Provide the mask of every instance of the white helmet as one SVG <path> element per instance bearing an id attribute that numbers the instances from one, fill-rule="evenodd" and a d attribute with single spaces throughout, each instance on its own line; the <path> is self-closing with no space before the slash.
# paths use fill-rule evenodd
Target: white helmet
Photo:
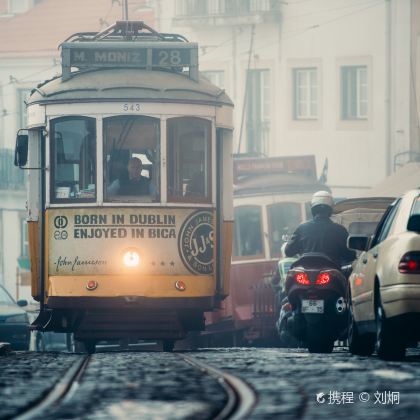
<path id="1" fill-rule="evenodd" d="M 311 209 L 319 205 L 323 205 L 332 208 L 334 203 L 333 202 L 333 198 L 331 194 L 329 192 L 325 191 L 319 191 L 315 193 L 314 193 L 311 200 Z"/>

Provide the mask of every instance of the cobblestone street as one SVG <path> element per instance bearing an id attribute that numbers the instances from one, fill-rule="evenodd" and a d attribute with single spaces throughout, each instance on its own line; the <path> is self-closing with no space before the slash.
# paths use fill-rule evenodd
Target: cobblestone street
<path id="1" fill-rule="evenodd" d="M 314 419 L 335 418 L 370 419 L 417 419 L 420 411 L 420 352 L 412 349 L 404 362 L 384 362 L 375 357 L 369 358 L 350 356 L 346 349 L 338 348 L 330 355 L 310 354 L 304 349 L 277 349 L 231 348 L 227 349 L 207 349 L 185 353 L 198 360 L 246 381 L 256 391 L 258 402 L 251 415 L 252 419 Z M 226 402 L 226 394 L 216 379 L 189 365 L 175 353 L 147 352 L 120 352 L 116 353 L 100 353 L 93 355 L 79 385 L 67 395 L 59 405 L 51 407 L 34 417 L 46 419 L 73 418 L 105 419 L 118 418 L 144 418 L 181 419 L 214 418 Z M 12 418 L 44 396 L 47 392 L 82 355 L 62 353 L 16 353 L 0 357 L 0 419 Z"/>
<path id="2" fill-rule="evenodd" d="M 243 378 L 255 388 L 259 397 L 259 402 L 251 418 L 260 419 L 286 418 L 321 419 L 329 418 L 374 419 L 418 419 L 420 411 L 420 352 L 416 350 L 409 351 L 405 362 L 385 362 L 375 357 L 362 357 L 350 356 L 346 349 L 336 349 L 331 355 L 309 354 L 306 350 L 286 349 L 220 349 L 201 352 L 196 357 L 218 365 L 218 367 Z M 375 394 L 378 390 L 381 394 L 388 391 L 399 393 L 399 404 L 389 402 L 382 404 L 376 401 Z M 324 394 L 324 403 L 317 403 L 317 396 L 320 392 Z M 339 394 L 330 399 L 330 393 L 335 391 Z M 347 400 L 343 400 L 343 393 L 349 393 Z M 384 396 L 377 394 L 380 402 Z"/>

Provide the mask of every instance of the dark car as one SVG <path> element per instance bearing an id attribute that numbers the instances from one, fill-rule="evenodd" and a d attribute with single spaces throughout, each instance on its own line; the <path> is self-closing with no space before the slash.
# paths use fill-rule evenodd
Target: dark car
<path id="1" fill-rule="evenodd" d="M 0 285 L 0 342 L 9 342 L 14 350 L 28 350 L 29 348 L 30 335 L 29 326 L 29 319 L 27 313 L 20 307 L 28 305 L 27 300 L 20 300 L 16 303 L 6 290 Z"/>

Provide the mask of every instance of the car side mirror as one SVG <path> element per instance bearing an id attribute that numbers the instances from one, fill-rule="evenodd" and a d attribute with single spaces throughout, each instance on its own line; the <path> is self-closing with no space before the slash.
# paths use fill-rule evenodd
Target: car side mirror
<path id="1" fill-rule="evenodd" d="M 28 156 L 28 134 L 18 134 L 16 138 L 15 154 L 14 165 L 19 167 L 23 167 L 27 164 Z"/>
<path id="2" fill-rule="evenodd" d="M 347 247 L 350 249 L 364 251 L 366 250 L 370 237 L 365 235 L 350 235 L 347 240 Z"/>
<path id="3" fill-rule="evenodd" d="M 16 302 L 18 306 L 23 307 L 24 307 L 28 305 L 28 301 L 23 299 L 21 299 Z"/>
<path id="4" fill-rule="evenodd" d="M 407 230 L 409 231 L 416 232 L 420 232 L 420 214 L 413 214 L 415 215 L 411 215 L 408 221 L 407 226 Z"/>

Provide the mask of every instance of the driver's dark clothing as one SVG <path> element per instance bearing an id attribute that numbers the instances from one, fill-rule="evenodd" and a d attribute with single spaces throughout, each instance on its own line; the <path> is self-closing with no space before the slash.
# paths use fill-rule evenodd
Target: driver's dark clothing
<path id="1" fill-rule="evenodd" d="M 350 262 L 356 258 L 356 252 L 347 248 L 347 242 L 348 232 L 343 226 L 333 222 L 327 215 L 316 215 L 313 220 L 303 223 L 298 227 L 285 247 L 285 256 L 291 257 L 297 254 L 311 253 L 314 252 L 324 254 L 340 266 Z"/>
<path id="2" fill-rule="evenodd" d="M 150 192 L 150 180 L 143 176 L 141 176 L 137 179 L 128 179 L 120 184 L 119 195 L 148 195 Z"/>

